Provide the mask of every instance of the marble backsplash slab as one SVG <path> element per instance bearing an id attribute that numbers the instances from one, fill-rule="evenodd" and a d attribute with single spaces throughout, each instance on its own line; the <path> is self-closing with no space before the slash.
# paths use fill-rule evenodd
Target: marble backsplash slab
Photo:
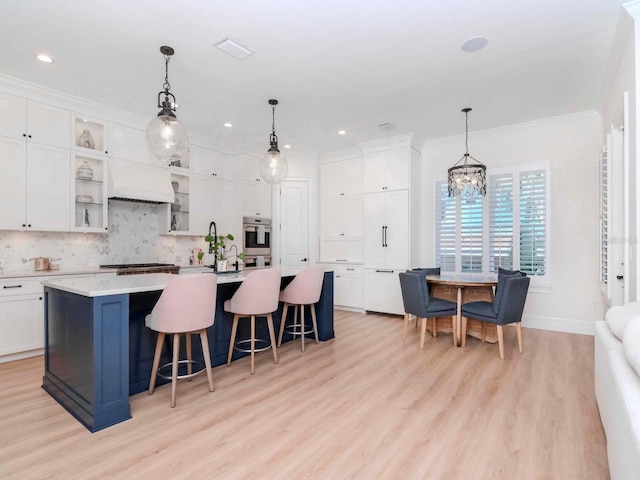
<path id="1" fill-rule="evenodd" d="M 48 257 L 61 268 L 96 267 L 103 264 L 138 263 L 156 262 L 187 265 L 192 248 L 201 248 L 206 252 L 207 245 L 202 237 L 170 236 L 158 234 L 158 205 L 128 202 L 115 201 L 109 203 L 109 234 L 81 233 L 35 232 L 0 231 L 0 275 L 6 272 L 33 271 L 35 257 Z M 213 263 L 213 255 L 205 254 L 204 264 Z"/>

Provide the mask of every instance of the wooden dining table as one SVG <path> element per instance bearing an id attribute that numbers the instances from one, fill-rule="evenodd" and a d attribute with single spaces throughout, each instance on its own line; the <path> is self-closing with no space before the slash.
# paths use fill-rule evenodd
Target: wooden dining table
<path id="1" fill-rule="evenodd" d="M 492 302 L 494 298 L 494 288 L 497 284 L 497 275 L 484 275 L 461 273 L 443 273 L 439 275 L 427 275 L 426 280 L 430 288 L 430 293 L 433 297 L 440 298 L 456 302 L 457 306 L 457 316 L 456 320 L 457 332 L 452 332 L 456 337 L 456 344 L 460 347 L 462 339 L 461 329 L 462 323 L 461 308 L 463 303 L 483 300 Z M 482 339 L 482 322 L 468 318 L 467 327 L 467 334 Z M 485 340 L 493 343 L 497 341 L 497 328 L 493 325 L 487 323 L 485 333 Z M 450 323 L 444 318 L 439 318 L 436 324 L 436 331 L 451 331 Z"/>

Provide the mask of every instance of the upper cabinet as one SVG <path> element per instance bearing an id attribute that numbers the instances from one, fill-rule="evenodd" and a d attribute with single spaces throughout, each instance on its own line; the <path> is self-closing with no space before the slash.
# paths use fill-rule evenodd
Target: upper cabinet
<path id="1" fill-rule="evenodd" d="M 71 182 L 69 149 L 37 144 L 9 138 L 0 138 L 0 168 L 2 172 L 0 179 L 0 201 L 4 207 L 0 212 L 0 229 L 21 230 L 66 231 L 70 230 L 70 200 Z"/>
<path id="2" fill-rule="evenodd" d="M 74 152 L 72 156 L 72 173 L 73 177 L 72 186 L 72 216 L 72 230 L 104 233 L 107 229 L 108 220 L 106 182 L 107 163 L 105 155 L 94 154 L 87 152 Z"/>
<path id="3" fill-rule="evenodd" d="M 196 145 L 191 144 L 189 148 L 189 162 L 193 173 L 217 178 L 217 179 L 233 181 L 233 156 Z"/>
<path id="4" fill-rule="evenodd" d="M 81 114 L 74 114 L 72 117 L 72 149 L 79 150 L 94 154 L 109 154 L 107 142 L 108 137 L 107 130 L 107 123 L 103 121 L 92 119 Z"/>
<path id="5" fill-rule="evenodd" d="M 271 198 L 272 188 L 267 182 L 262 179 L 259 170 L 259 158 L 246 155 L 241 155 L 235 159 L 241 162 L 240 173 L 239 178 L 240 182 L 242 206 L 242 216 L 256 216 L 269 218 L 271 215 Z"/>
<path id="6" fill-rule="evenodd" d="M 395 190 L 409 189 L 410 185 L 411 150 L 407 148 L 397 148 L 379 152 L 364 154 L 364 192 L 367 193 Z"/>
<path id="7" fill-rule="evenodd" d="M 70 111 L 38 102 L 27 100 L 23 98 L 6 94 L 0 94 L 0 110 L 2 114 L 0 118 L 0 135 L 17 139 L 23 139 L 31 142 L 64 148 L 70 148 Z"/>
<path id="8" fill-rule="evenodd" d="M 191 199 L 190 176 L 172 172 L 171 175 L 171 182 L 174 193 L 174 202 L 168 205 L 160 205 L 159 210 L 159 231 L 161 234 L 186 235 L 190 235 L 191 214 L 190 216 Z"/>
<path id="9" fill-rule="evenodd" d="M 322 199 L 332 199 L 338 197 L 363 195 L 363 158 L 355 158 L 341 161 L 322 164 L 320 167 L 320 190 Z"/>
<path id="10" fill-rule="evenodd" d="M 14 230 L 68 231 L 70 227 L 70 193 L 71 189 L 70 160 L 70 111 L 7 94 L 0 94 L 0 106 L 3 114 L 0 118 L 0 168 L 2 172 L 0 179 L 0 200 L 4 206 L 0 214 L 0 228 Z"/>

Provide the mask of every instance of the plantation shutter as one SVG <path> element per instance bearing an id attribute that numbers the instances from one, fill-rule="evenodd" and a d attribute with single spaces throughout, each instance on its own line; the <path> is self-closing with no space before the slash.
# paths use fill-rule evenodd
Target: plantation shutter
<path id="1" fill-rule="evenodd" d="M 546 194 L 546 170 L 520 172 L 520 188 L 519 203 L 520 225 L 520 269 L 530 275 L 541 276 L 546 275 L 547 267 L 546 259 L 547 255 L 547 217 Z"/>
<path id="2" fill-rule="evenodd" d="M 512 172 L 489 176 L 487 193 L 489 205 L 489 271 L 496 274 L 499 267 L 510 270 L 514 270 L 514 220 L 513 201 L 514 189 Z"/>
<path id="3" fill-rule="evenodd" d="M 446 181 L 436 181 L 435 221 L 435 256 L 436 266 L 440 267 L 442 271 L 455 271 L 456 247 L 456 203 L 455 198 L 448 197 L 448 189 Z"/>
<path id="4" fill-rule="evenodd" d="M 609 196 L 608 159 L 606 150 L 602 151 L 600 159 L 600 206 L 600 269 L 600 281 L 604 284 L 608 284 L 608 264 L 609 260 L 608 249 L 609 220 L 608 216 L 609 208 Z"/>
<path id="5" fill-rule="evenodd" d="M 460 199 L 461 205 L 461 272 L 465 272 L 482 273 L 483 235 L 483 203 L 482 198 L 476 198 L 462 194 Z"/>

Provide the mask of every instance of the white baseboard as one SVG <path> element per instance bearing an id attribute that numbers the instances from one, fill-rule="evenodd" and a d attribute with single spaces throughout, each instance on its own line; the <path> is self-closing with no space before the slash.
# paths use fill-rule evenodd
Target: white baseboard
<path id="1" fill-rule="evenodd" d="M 568 333 L 591 335 L 595 335 L 595 323 L 591 321 L 551 317 L 532 315 L 523 315 L 522 327 L 531 328 Z"/>
<path id="2" fill-rule="evenodd" d="M 45 354 L 44 353 L 44 349 L 38 349 L 29 351 L 25 352 L 22 352 L 11 354 L 0 356 L 0 363 L 4 363 L 22 359 Z"/>

